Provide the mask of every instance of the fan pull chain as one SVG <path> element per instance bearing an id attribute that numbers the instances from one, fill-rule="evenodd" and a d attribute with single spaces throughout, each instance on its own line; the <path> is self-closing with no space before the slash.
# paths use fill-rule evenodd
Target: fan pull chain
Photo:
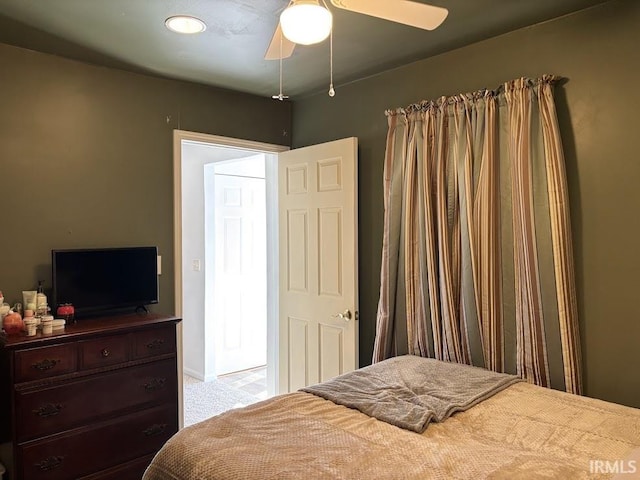
<path id="1" fill-rule="evenodd" d="M 329 89 L 328 94 L 331 98 L 335 96 L 335 91 L 333 83 L 333 25 L 330 32 L 330 85 Z"/>
<path id="2" fill-rule="evenodd" d="M 279 70 L 279 95 L 273 95 L 272 98 L 282 101 L 285 99 L 289 98 L 289 96 L 283 94 L 283 53 L 282 55 L 283 49 L 283 34 L 281 31 L 280 36 L 280 47 Z"/>

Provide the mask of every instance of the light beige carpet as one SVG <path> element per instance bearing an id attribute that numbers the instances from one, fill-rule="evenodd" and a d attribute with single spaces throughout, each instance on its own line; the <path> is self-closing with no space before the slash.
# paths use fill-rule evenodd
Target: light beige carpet
<path id="1" fill-rule="evenodd" d="M 259 399 L 245 392 L 234 389 L 217 380 L 213 380 L 208 382 L 203 382 L 191 379 L 185 379 L 184 386 L 184 425 L 185 427 L 202 421 L 231 409 L 245 406 L 259 401 Z"/>

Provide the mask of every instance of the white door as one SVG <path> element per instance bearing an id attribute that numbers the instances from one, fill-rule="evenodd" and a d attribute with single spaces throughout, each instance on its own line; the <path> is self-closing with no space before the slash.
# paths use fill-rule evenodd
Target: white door
<path id="1" fill-rule="evenodd" d="M 214 288 L 215 368 L 217 375 L 248 369 L 266 364 L 267 313 L 266 296 L 266 224 L 265 179 L 216 174 L 214 184 L 215 210 L 215 265 Z"/>
<path id="2" fill-rule="evenodd" d="M 358 367 L 358 333 L 357 312 L 358 307 L 357 252 L 357 137 L 280 153 L 278 162 L 279 192 L 279 364 L 278 381 L 280 393 L 293 391 L 305 386 L 323 381 Z"/>

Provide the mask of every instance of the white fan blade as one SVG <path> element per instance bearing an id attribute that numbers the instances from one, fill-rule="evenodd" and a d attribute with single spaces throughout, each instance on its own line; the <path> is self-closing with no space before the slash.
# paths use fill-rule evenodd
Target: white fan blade
<path id="1" fill-rule="evenodd" d="M 287 58 L 291 56 L 296 44 L 287 39 L 283 34 L 279 23 L 265 55 L 265 60 L 276 60 L 282 58 Z M 280 43 L 282 38 L 282 44 Z"/>
<path id="2" fill-rule="evenodd" d="M 407 0 L 330 0 L 335 7 L 415 27 L 428 30 L 432 30 L 438 27 L 446 18 L 448 14 L 448 9 L 426 4 L 419 3 Z"/>

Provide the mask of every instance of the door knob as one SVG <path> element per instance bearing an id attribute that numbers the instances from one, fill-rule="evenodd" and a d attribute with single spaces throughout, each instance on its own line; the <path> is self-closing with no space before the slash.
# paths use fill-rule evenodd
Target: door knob
<path id="1" fill-rule="evenodd" d="M 336 314 L 331 317 L 335 318 L 339 318 L 344 320 L 347 321 L 351 320 L 352 316 L 352 315 L 349 309 L 346 309 L 344 312 Z"/>

